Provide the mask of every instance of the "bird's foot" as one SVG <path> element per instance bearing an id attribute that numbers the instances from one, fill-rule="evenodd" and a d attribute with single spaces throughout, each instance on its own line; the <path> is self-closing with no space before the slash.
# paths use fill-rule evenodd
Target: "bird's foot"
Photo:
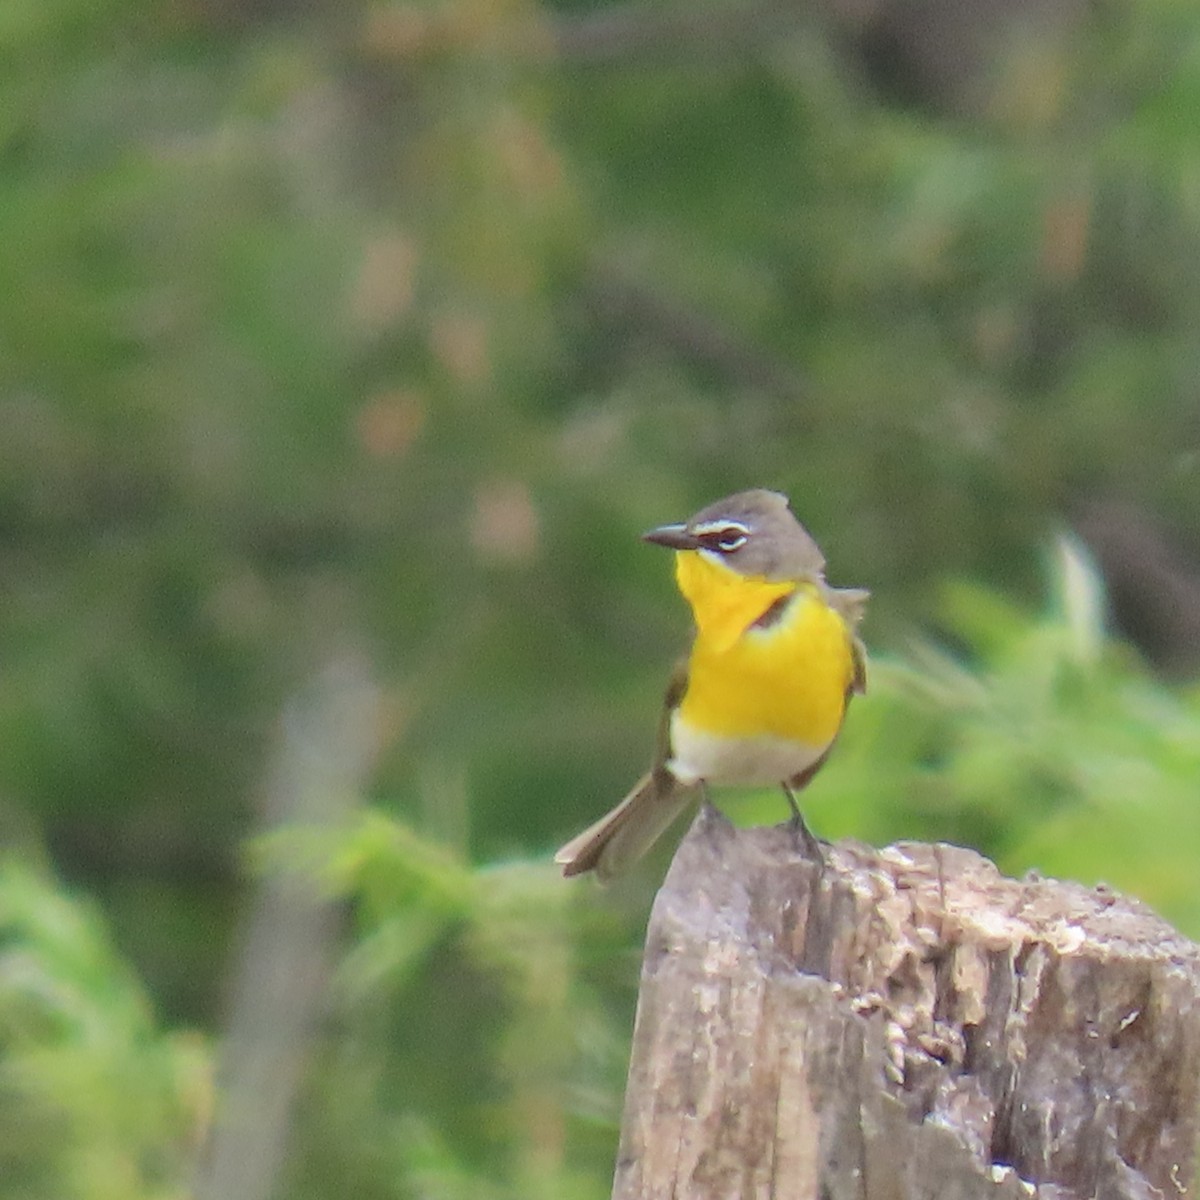
<path id="1" fill-rule="evenodd" d="M 807 857 L 823 868 L 828 864 L 824 848 L 829 844 L 817 838 L 807 826 L 802 818 L 793 817 L 789 822 L 789 827 L 792 833 L 797 851 L 801 852 Z"/>
<path id="2" fill-rule="evenodd" d="M 784 784 L 783 789 L 792 813 L 789 824 L 797 850 L 823 868 L 828 864 L 824 848 L 829 844 L 818 839 L 808 827 L 801 813 L 791 788 Z"/>

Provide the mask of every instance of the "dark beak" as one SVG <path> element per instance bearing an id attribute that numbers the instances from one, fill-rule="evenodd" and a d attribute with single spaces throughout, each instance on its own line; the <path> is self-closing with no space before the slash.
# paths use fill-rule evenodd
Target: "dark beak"
<path id="1" fill-rule="evenodd" d="M 661 526 L 642 534 L 642 540 L 677 550 L 694 550 L 699 548 L 701 543 L 694 535 L 688 532 L 686 525 L 681 523 Z"/>

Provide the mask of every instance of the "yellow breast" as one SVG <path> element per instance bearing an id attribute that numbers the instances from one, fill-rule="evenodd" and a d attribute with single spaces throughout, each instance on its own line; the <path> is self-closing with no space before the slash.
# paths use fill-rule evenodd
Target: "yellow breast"
<path id="1" fill-rule="evenodd" d="M 698 631 L 689 663 L 688 685 L 678 715 L 692 728 L 725 738 L 769 736 L 823 749 L 833 740 L 842 722 L 853 671 L 851 635 L 840 614 L 828 606 L 817 583 L 750 579 L 699 552 L 680 552 L 676 560 L 678 582 L 693 611 Z M 783 597 L 791 597 L 779 619 L 760 627 L 754 622 Z"/>

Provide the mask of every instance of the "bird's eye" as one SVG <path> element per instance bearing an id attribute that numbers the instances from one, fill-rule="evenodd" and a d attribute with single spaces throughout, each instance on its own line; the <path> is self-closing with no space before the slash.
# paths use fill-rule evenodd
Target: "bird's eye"
<path id="1" fill-rule="evenodd" d="M 732 553 L 744 545 L 747 540 L 747 531 L 742 525 L 731 524 L 716 529 L 707 531 L 701 535 L 701 539 L 709 548 L 724 553 Z"/>

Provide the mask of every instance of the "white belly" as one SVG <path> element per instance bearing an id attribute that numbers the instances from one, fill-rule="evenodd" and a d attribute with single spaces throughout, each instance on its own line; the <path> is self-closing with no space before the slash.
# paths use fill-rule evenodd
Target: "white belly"
<path id="1" fill-rule="evenodd" d="M 682 783 L 691 784 L 704 780 L 719 785 L 765 786 L 789 780 L 815 763 L 827 749 L 827 745 L 813 746 L 770 735 L 728 738 L 704 732 L 688 726 L 676 711 L 672 717 L 670 730 L 672 754 L 667 766 Z"/>

